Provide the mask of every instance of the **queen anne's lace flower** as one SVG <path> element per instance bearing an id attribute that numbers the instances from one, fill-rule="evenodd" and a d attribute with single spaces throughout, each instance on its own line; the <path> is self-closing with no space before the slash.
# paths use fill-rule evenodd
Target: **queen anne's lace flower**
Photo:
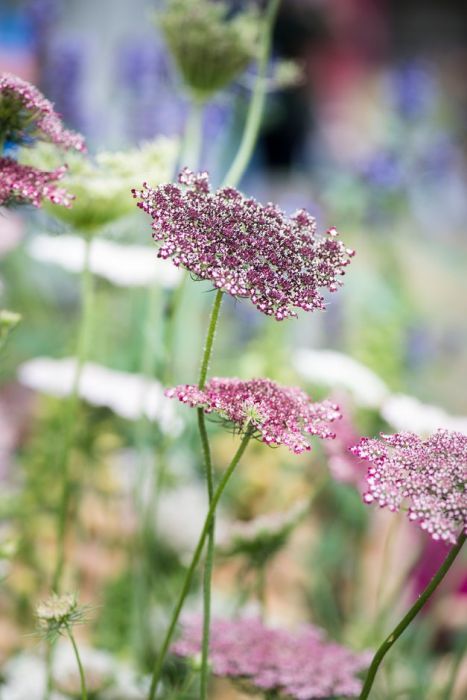
<path id="1" fill-rule="evenodd" d="M 21 164 L 8 157 L 0 158 L 0 206 L 7 206 L 13 204 L 30 204 L 39 207 L 43 199 L 47 199 L 55 204 L 69 207 L 74 199 L 65 189 L 57 187 L 55 183 L 62 178 L 66 171 L 65 165 L 52 171 L 43 171 L 31 166 Z"/>
<path id="2" fill-rule="evenodd" d="M 337 239 L 336 229 L 329 229 L 326 236 L 316 236 L 316 220 L 304 210 L 297 211 L 290 219 L 274 204 L 261 205 L 253 199 L 245 197 L 234 188 L 226 187 L 212 193 L 207 173 L 195 174 L 185 168 L 178 180 L 187 187 L 184 191 L 178 185 L 166 184 L 153 189 L 145 183 L 142 190 L 133 190 L 134 197 L 139 199 L 138 206 L 152 217 L 153 239 L 160 243 L 158 254 L 162 259 L 171 258 L 175 265 L 184 267 L 198 278 L 211 280 L 215 287 L 233 296 L 249 298 L 258 310 L 279 320 L 296 315 L 293 306 L 308 311 L 325 308 L 325 302 L 320 290 L 336 291 L 353 252 Z"/>
<path id="3" fill-rule="evenodd" d="M 63 127 L 60 117 L 54 110 L 52 103 L 44 97 L 36 87 L 14 75 L 7 73 L 0 75 L 0 135 L 3 142 L 7 141 L 14 144 L 29 145 L 37 140 L 42 140 L 50 142 L 67 149 L 73 148 L 79 151 L 85 151 L 84 140 L 82 136 Z"/>
<path id="4" fill-rule="evenodd" d="M 429 533 L 433 539 L 455 543 L 461 527 L 467 533 L 467 436 L 461 433 L 440 430 L 425 440 L 410 432 L 391 435 L 382 435 L 380 439 L 364 438 L 350 450 L 360 458 L 370 463 L 367 478 L 369 489 L 363 499 L 368 503 L 375 502 L 395 512 L 407 503 L 409 519 L 418 522 L 421 528 Z"/>
<path id="5" fill-rule="evenodd" d="M 297 387 L 285 387 L 267 379 L 255 379 L 247 381 L 227 378 L 214 378 L 208 381 L 203 391 L 193 385 L 181 385 L 166 391 L 168 398 L 176 398 L 192 407 L 202 407 L 206 413 L 215 412 L 242 431 L 248 427 L 258 439 L 271 446 L 283 445 L 296 454 L 312 449 L 303 433 L 316 435 L 322 438 L 333 438 L 334 434 L 327 424 L 341 417 L 336 405 L 327 401 L 312 403 L 307 395 Z"/>
<path id="6" fill-rule="evenodd" d="M 234 620 L 214 620 L 211 627 L 210 660 L 214 674 L 243 682 L 250 690 L 275 691 L 283 697 L 305 700 L 334 697 L 353 697 L 359 694 L 362 685 L 356 675 L 366 667 L 369 661 L 368 653 L 356 653 L 339 644 L 327 641 L 322 630 L 310 625 L 305 625 L 296 633 L 281 629 L 267 628 L 259 619 L 238 619 Z M 193 657 L 200 653 L 202 638 L 202 621 L 195 617 L 184 624 L 182 639 L 171 647 L 178 656 Z"/>

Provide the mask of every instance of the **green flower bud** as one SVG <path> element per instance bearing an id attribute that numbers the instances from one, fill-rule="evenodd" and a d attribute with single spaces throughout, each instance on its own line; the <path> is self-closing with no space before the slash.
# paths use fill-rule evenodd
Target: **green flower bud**
<path id="1" fill-rule="evenodd" d="M 15 327 L 17 326 L 21 319 L 21 315 L 17 313 L 7 310 L 0 310 L 0 349 L 4 344 L 8 336 Z"/>
<path id="2" fill-rule="evenodd" d="M 229 17 L 229 6 L 224 2 L 214 2 L 210 0 L 168 0 L 165 11 L 157 15 L 156 19 L 163 32 L 178 68 L 186 85 L 198 100 L 205 101 L 218 91 L 224 88 L 243 72 L 256 55 L 261 22 L 259 13 L 253 9 L 240 12 Z"/>

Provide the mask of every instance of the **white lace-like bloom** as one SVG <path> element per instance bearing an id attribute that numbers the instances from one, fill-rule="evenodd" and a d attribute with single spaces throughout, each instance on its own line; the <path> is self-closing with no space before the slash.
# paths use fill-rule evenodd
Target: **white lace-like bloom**
<path id="1" fill-rule="evenodd" d="M 91 241 L 90 268 L 93 274 L 107 280 L 117 286 L 123 287 L 144 286 L 156 282 L 162 287 L 170 289 L 178 286 L 183 273 L 167 261 L 160 261 L 155 265 L 153 248 L 140 245 L 122 244 L 100 238 Z M 32 237 L 28 245 L 28 253 L 36 260 L 57 265 L 73 273 L 81 272 L 84 264 L 85 252 L 85 242 L 81 237 L 74 235 L 51 236 L 46 234 L 40 234 Z"/>
<path id="2" fill-rule="evenodd" d="M 148 418 L 157 422 L 163 432 L 174 435 L 181 429 L 181 423 L 171 403 L 165 399 L 162 386 L 156 381 L 148 381 L 140 375 L 113 370 L 93 363 L 86 363 L 82 373 L 79 391 L 80 398 L 92 405 L 106 407 L 127 420 L 138 420 L 143 410 Z M 53 396 L 64 397 L 70 394 L 75 374 L 75 358 L 54 359 L 50 358 L 36 358 L 21 365 L 18 370 L 18 376 L 21 383 L 33 389 Z"/>
<path id="3" fill-rule="evenodd" d="M 399 432 L 408 431 L 427 436 L 440 428 L 456 432 L 467 434 L 467 416 L 456 416 L 448 414 L 445 410 L 440 407 L 423 403 L 414 397 L 401 394 L 396 394 L 388 397 L 383 403 L 381 410 L 381 414 L 385 420 Z"/>
<path id="4" fill-rule="evenodd" d="M 344 389 L 349 392 L 358 405 L 369 408 L 379 408 L 389 393 L 389 389 L 380 377 L 364 365 L 345 354 L 332 350 L 320 350 L 298 349 L 294 354 L 292 360 L 295 369 L 302 378 L 312 383 L 328 387 Z"/>

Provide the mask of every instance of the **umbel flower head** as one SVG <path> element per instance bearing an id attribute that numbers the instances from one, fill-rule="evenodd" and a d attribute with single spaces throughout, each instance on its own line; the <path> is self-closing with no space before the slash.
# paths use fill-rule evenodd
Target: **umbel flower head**
<path id="1" fill-rule="evenodd" d="M 106 225 L 133 211 L 133 201 L 130 191 L 135 179 L 143 173 L 156 182 L 163 182 L 170 178 L 176 154 L 176 141 L 162 137 L 150 142 L 144 143 L 140 147 L 123 152 L 100 152 L 92 160 L 80 154 L 73 154 L 67 159 L 68 169 L 62 181 L 74 198 L 73 207 L 69 209 L 64 209 L 53 206 L 46 207 L 49 212 L 81 231 L 89 231 Z M 45 144 L 23 155 L 27 162 L 41 168 L 51 169 L 57 165 L 57 155 L 56 150 Z"/>
<path id="2" fill-rule="evenodd" d="M 215 412 L 241 432 L 248 430 L 261 441 L 271 446 L 285 445 L 291 452 L 298 454 L 311 448 L 304 434 L 316 435 L 322 438 L 333 438 L 334 434 L 327 424 L 341 417 L 336 405 L 327 401 L 312 403 L 307 395 L 297 387 L 282 386 L 268 379 L 256 379 L 245 381 L 229 378 L 211 378 L 202 391 L 195 385 L 181 385 L 166 391 L 168 398 L 176 398 L 189 406 L 202 408 L 206 414 Z"/>
<path id="3" fill-rule="evenodd" d="M 233 15 L 227 2 L 223 0 L 167 0 L 165 10 L 156 17 L 185 84 L 199 99 L 206 99 L 225 87 L 244 71 L 255 56 L 261 22 L 258 12 L 253 9 L 238 12 Z"/>
<path id="4" fill-rule="evenodd" d="M 319 290 L 336 291 L 340 285 L 339 280 L 354 253 L 338 240 L 336 229 L 330 229 L 325 236 L 316 236 L 316 220 L 302 209 L 289 218 L 274 204 L 261 205 L 253 199 L 245 197 L 235 189 L 228 187 L 211 192 L 207 173 L 194 174 L 186 168 L 179 174 L 179 182 L 187 187 L 183 190 L 172 183 L 153 188 L 145 183 L 142 190 L 133 190 L 134 197 L 139 199 L 138 206 L 152 217 L 153 239 L 160 244 L 158 256 L 164 259 L 171 258 L 175 265 L 184 267 L 199 279 L 210 280 L 215 287 L 233 296 L 249 298 L 258 310 L 279 320 L 296 315 L 294 307 L 309 311 L 325 308 L 324 298 Z"/>
<path id="5" fill-rule="evenodd" d="M 0 206 L 9 206 L 21 204 L 31 204 L 39 208 L 43 199 L 67 208 L 73 200 L 73 196 L 63 188 L 57 186 L 56 182 L 64 177 L 66 167 L 62 166 L 50 171 L 41 170 L 33 166 L 21 164 L 9 157 L 0 157 Z"/>
<path id="6" fill-rule="evenodd" d="M 427 439 L 423 439 L 413 433 L 408 432 L 391 435 L 381 435 L 381 439 L 362 438 L 359 444 L 350 449 L 353 453 L 370 464 L 367 476 L 369 488 L 364 497 L 366 503 L 376 503 L 395 512 L 407 505 L 409 519 L 415 522 L 434 539 L 454 543 L 461 530 L 467 531 L 467 436 L 461 433 L 439 430 Z"/>
<path id="7" fill-rule="evenodd" d="M 231 620 L 216 619 L 212 622 L 209 658 L 215 675 L 238 681 L 249 691 L 275 692 L 282 698 L 293 698 L 297 700 L 313 700 L 319 698 L 342 697 L 356 697 L 361 689 L 361 683 L 356 675 L 368 665 L 368 653 L 357 653 L 338 644 L 326 640 L 323 631 L 311 625 L 305 625 L 295 633 L 287 630 L 267 627 L 258 619 L 240 619 Z M 196 617 L 186 621 L 183 627 L 182 638 L 172 646 L 172 652 L 183 657 L 194 657 L 201 651 L 202 637 L 202 621 Z"/>
<path id="8" fill-rule="evenodd" d="M 0 142 L 2 146 L 6 143 L 27 146 L 32 145 L 37 141 L 47 141 L 66 149 L 86 150 L 83 136 L 64 128 L 59 116 L 54 110 L 52 103 L 47 100 L 36 87 L 14 75 L 5 73 L 0 76 Z"/>

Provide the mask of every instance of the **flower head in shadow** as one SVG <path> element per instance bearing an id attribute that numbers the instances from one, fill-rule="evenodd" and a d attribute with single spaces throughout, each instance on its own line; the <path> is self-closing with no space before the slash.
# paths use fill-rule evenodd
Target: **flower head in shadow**
<path id="1" fill-rule="evenodd" d="M 413 433 L 408 432 L 391 435 L 381 435 L 380 439 L 364 438 L 350 450 L 360 458 L 370 463 L 367 478 L 369 488 L 364 497 L 366 503 L 376 503 L 393 511 L 408 507 L 408 517 L 430 534 L 433 539 L 454 543 L 461 528 L 467 533 L 467 436 L 461 433 L 439 430 L 425 440 Z"/>
<path id="2" fill-rule="evenodd" d="M 195 385 L 181 385 L 166 391 L 166 395 L 190 406 L 203 408 L 205 413 L 216 413 L 240 432 L 251 431 L 255 437 L 270 446 L 284 445 L 292 452 L 297 454 L 312 449 L 305 435 L 316 435 L 322 438 L 333 438 L 334 434 L 328 424 L 341 417 L 337 406 L 327 401 L 313 403 L 305 393 L 298 388 L 282 386 L 268 379 L 255 379 L 247 381 L 227 378 L 212 378 L 202 391 Z"/>
<path id="3" fill-rule="evenodd" d="M 159 245 L 158 257 L 165 259 L 170 258 L 175 265 L 184 267 L 199 279 L 210 280 L 214 287 L 236 297 L 248 297 L 258 310 L 279 320 L 296 315 L 295 308 L 311 311 L 325 308 L 325 300 L 320 290 L 336 291 L 353 254 L 338 238 L 334 227 L 324 236 L 317 236 L 315 219 L 302 209 L 289 218 L 281 209 L 272 204 L 262 205 L 254 199 L 245 197 L 234 188 L 226 187 L 212 192 L 207 173 L 195 174 L 185 168 L 180 174 L 179 181 L 185 188 L 172 184 L 168 184 L 153 188 L 144 183 L 142 190 L 133 190 L 134 197 L 138 199 L 138 206 L 152 217 L 153 238 Z"/>

